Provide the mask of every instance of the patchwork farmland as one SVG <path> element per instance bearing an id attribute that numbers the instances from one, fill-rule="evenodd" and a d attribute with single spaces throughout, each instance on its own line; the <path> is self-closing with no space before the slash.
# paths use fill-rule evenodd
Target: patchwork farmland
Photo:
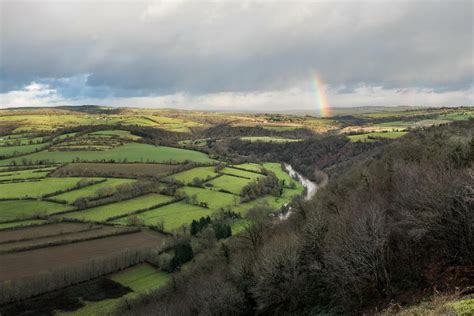
<path id="1" fill-rule="evenodd" d="M 402 141 L 413 136 L 412 129 L 467 120 L 473 115 L 471 109 L 433 109 L 427 113 L 419 110 L 348 114 L 338 118 L 321 118 L 272 114 L 226 114 L 137 109 L 81 108 L 76 111 L 67 109 L 16 110 L 0 117 L 0 314 L 93 315 L 118 314 L 144 299 L 150 291 L 169 293 L 184 276 L 192 276 L 196 268 L 209 265 L 214 269 L 224 262 L 230 267 L 234 258 L 244 252 L 260 251 L 262 234 L 270 235 L 281 228 L 293 230 L 295 222 L 307 221 L 305 210 L 315 201 L 304 201 L 311 192 L 302 183 L 324 184 L 332 172 L 344 167 L 347 159 L 354 160 L 385 144 Z M 284 162 L 289 163 L 298 173 L 289 174 Z M 458 134 L 451 137 L 465 145 L 465 138 Z M 314 132 L 330 132 L 326 137 Z"/>
<path id="2" fill-rule="evenodd" d="M 291 179 L 278 163 L 268 165 L 256 163 L 230 164 L 195 150 L 143 143 L 142 137 L 127 130 L 109 128 L 105 130 L 57 133 L 29 130 L 19 134 L 10 134 L 2 138 L 0 156 L 0 279 L 1 302 L 0 313 L 22 312 L 21 302 L 27 300 L 31 310 L 35 311 L 36 302 L 51 302 L 51 313 L 62 315 L 110 312 L 123 300 L 136 298 L 148 291 L 167 285 L 175 268 L 173 259 L 164 265 L 163 258 L 173 253 L 177 238 L 196 236 L 195 223 L 213 223 L 217 238 L 238 234 L 248 222 L 246 218 L 249 209 L 264 205 L 271 212 L 277 212 L 294 198 L 302 194 L 303 189 L 299 182 Z M 53 302 L 58 295 L 80 291 L 83 281 L 105 295 L 103 300 L 97 301 L 79 295 L 77 306 L 71 310 Z M 111 282 L 118 288 L 125 289 L 121 295 L 112 294 L 102 287 L 103 282 Z M 261 196 L 250 196 L 256 189 L 269 191 Z M 287 181 L 294 181 L 296 186 L 290 188 Z"/>

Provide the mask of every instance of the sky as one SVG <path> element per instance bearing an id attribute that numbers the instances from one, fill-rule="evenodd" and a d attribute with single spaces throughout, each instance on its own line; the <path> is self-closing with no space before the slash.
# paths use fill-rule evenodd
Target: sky
<path id="1" fill-rule="evenodd" d="M 309 110 L 319 107 L 322 94 L 330 107 L 413 105 L 420 106 L 447 106 L 474 105 L 474 1 L 449 0 L 396 1 L 291 1 L 237 0 L 195 1 L 173 0 L 149 1 L 60 1 L 42 1 L 0 0 L 0 107 L 46 106 L 92 104 L 114 106 L 179 108 L 183 109 L 276 111 Z"/>

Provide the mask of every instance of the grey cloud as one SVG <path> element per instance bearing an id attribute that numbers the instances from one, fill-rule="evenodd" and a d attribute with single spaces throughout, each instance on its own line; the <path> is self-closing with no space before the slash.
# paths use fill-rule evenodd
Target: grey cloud
<path id="1" fill-rule="evenodd" d="M 10 91 L 34 81 L 57 79 L 89 75 L 84 83 L 90 88 L 79 88 L 78 94 L 101 96 L 108 94 L 128 96 L 169 94 L 179 92 L 198 94 L 228 91 L 233 92 L 246 92 L 285 89 L 293 86 L 304 85 L 315 70 L 331 86 L 348 91 L 362 84 L 391 88 L 430 88 L 441 91 L 465 89 L 473 85 L 473 5 L 472 1 L 366 2 L 256 2 L 252 1 L 186 2 L 102 2 L 98 4 L 93 2 L 30 2 L 4 1 L 1 5 L 1 91 Z M 63 87 L 66 94 L 73 95 L 75 89 Z"/>

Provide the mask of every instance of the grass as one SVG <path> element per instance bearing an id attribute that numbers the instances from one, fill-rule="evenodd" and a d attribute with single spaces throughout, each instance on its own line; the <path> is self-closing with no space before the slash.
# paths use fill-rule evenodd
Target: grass
<path id="1" fill-rule="evenodd" d="M 72 162 L 78 158 L 82 161 L 99 162 L 103 161 L 107 162 L 112 160 L 116 162 L 121 162 L 125 161 L 132 162 L 150 162 L 161 163 L 173 161 L 179 163 L 190 161 L 201 163 L 212 163 L 216 162 L 203 153 L 195 151 L 163 146 L 156 146 L 138 143 L 130 143 L 113 148 L 109 150 L 101 151 L 43 151 L 21 157 L 35 162 L 47 160 L 62 163 L 67 163 Z M 9 165 L 14 159 L 6 159 L 0 161 L 0 165 Z"/>
<path id="2" fill-rule="evenodd" d="M 6 223 L 0 223 L 0 230 L 4 229 L 15 228 L 25 227 L 29 226 L 38 225 L 46 223 L 46 220 L 34 219 L 36 220 L 31 220 L 21 221 Z"/>
<path id="3" fill-rule="evenodd" d="M 254 180 L 263 176 L 264 175 L 253 172 L 245 171 L 228 167 L 227 167 L 220 171 L 220 172 L 224 174 L 237 176 L 238 177 L 243 177 L 245 178 Z"/>
<path id="4" fill-rule="evenodd" d="M 173 179 L 179 181 L 185 184 L 188 184 L 192 182 L 194 178 L 198 178 L 203 181 L 213 177 L 217 176 L 217 174 L 214 169 L 214 167 L 210 166 L 212 167 L 199 167 L 177 173 L 166 178 L 164 179 L 167 180 Z"/>
<path id="5" fill-rule="evenodd" d="M 243 164 L 235 165 L 235 167 L 242 169 L 259 172 L 261 172 L 262 168 L 262 165 L 254 163 L 245 163 Z"/>
<path id="6" fill-rule="evenodd" d="M 219 192 L 207 189 L 202 188 L 190 187 L 184 187 L 178 190 L 181 192 L 183 192 L 190 196 L 196 195 L 198 202 L 203 202 L 207 204 L 210 209 L 215 210 L 228 206 L 231 206 L 235 204 L 235 201 L 239 201 L 239 197 L 231 194 Z"/>
<path id="7" fill-rule="evenodd" d="M 231 192 L 235 194 L 240 194 L 243 187 L 253 181 L 249 179 L 239 178 L 234 176 L 224 175 L 222 176 L 217 178 L 209 182 L 215 190 L 223 189 L 224 190 Z"/>
<path id="8" fill-rule="evenodd" d="M 375 141 L 374 137 L 375 138 L 384 138 L 395 139 L 403 136 L 408 133 L 407 132 L 401 131 L 393 131 L 389 132 L 375 132 L 362 134 L 354 135 L 348 135 L 349 139 L 353 142 L 364 141 L 370 141 L 368 142 Z"/>
<path id="9" fill-rule="evenodd" d="M 265 195 L 267 196 L 260 197 L 254 200 L 241 204 L 238 206 L 233 208 L 233 211 L 240 213 L 244 217 L 250 209 L 255 207 L 262 206 L 270 207 L 272 210 L 277 211 L 285 204 L 291 201 L 288 196 L 283 195 L 279 197 L 277 197 L 270 195 Z"/>
<path id="10" fill-rule="evenodd" d="M 40 150 L 46 146 L 48 144 L 34 144 L 30 145 L 10 146 L 4 146 L 0 147 L 0 157 L 9 157 L 21 155 L 31 153 L 33 153 Z"/>
<path id="11" fill-rule="evenodd" d="M 69 207 L 65 205 L 46 201 L 26 200 L 14 200 L 10 201 L 0 201 L 0 222 L 2 222 L 29 218 L 40 215 L 49 215 L 69 209 Z"/>
<path id="12" fill-rule="evenodd" d="M 285 182 L 285 187 L 289 187 L 290 183 L 294 183 L 295 188 L 296 188 L 301 191 L 301 194 L 303 192 L 304 188 L 299 182 L 291 177 L 287 172 L 283 170 L 280 163 L 264 163 L 262 164 L 264 168 L 273 172 L 274 172 L 278 179 Z"/>
<path id="13" fill-rule="evenodd" d="M 42 178 L 46 177 L 49 173 L 55 169 L 56 168 L 42 168 L 40 169 L 33 169 L 18 171 L 0 172 L 0 181 L 11 180 L 24 180 L 32 178 Z"/>
<path id="14" fill-rule="evenodd" d="M 128 214 L 134 211 L 151 207 L 154 205 L 164 203 L 172 200 L 174 198 L 154 193 L 146 195 L 131 199 L 88 209 L 70 213 L 64 215 L 65 218 L 78 219 L 88 221 L 105 221 L 109 218 Z"/>
<path id="15" fill-rule="evenodd" d="M 84 315 L 104 315 L 112 313 L 121 300 L 128 299 L 132 299 L 144 293 L 158 289 L 168 284 L 171 279 L 170 275 L 164 272 L 158 271 L 150 265 L 146 264 L 140 264 L 109 276 L 108 278 L 127 287 L 131 288 L 133 292 L 127 294 L 117 299 L 108 299 L 96 302 L 84 302 L 86 305 L 78 310 L 71 312 L 61 312 L 57 315 L 75 315 L 79 316 Z"/>
<path id="16" fill-rule="evenodd" d="M 104 130 L 95 132 L 87 134 L 90 135 L 96 135 L 114 137 L 118 137 L 131 140 L 136 140 L 141 139 L 141 137 L 131 134 L 131 132 L 130 131 L 120 130 Z"/>
<path id="17" fill-rule="evenodd" d="M 138 219 L 142 220 L 145 225 L 156 225 L 161 222 L 165 223 L 163 228 L 167 231 L 172 231 L 184 225 L 190 225 L 192 221 L 212 214 L 213 210 L 200 207 L 182 202 L 177 202 L 136 215 Z M 128 222 L 128 218 L 113 221 L 114 223 L 127 224 Z"/>
<path id="18" fill-rule="evenodd" d="M 253 137 L 241 137 L 240 139 L 245 141 L 256 142 L 266 142 L 281 143 L 294 142 L 298 142 L 302 140 L 300 139 L 293 139 L 277 137 L 257 136 Z"/>
<path id="19" fill-rule="evenodd" d="M 0 184 L 0 198 L 3 199 L 7 198 L 11 199 L 30 198 L 38 198 L 46 194 L 52 193 L 57 191 L 69 189 L 73 188 L 82 178 L 45 178 L 39 181 L 24 182 L 14 183 L 8 183 Z"/>
<path id="20" fill-rule="evenodd" d="M 131 183 L 135 182 L 135 180 L 123 179 L 108 179 L 104 182 L 93 185 L 87 186 L 77 190 L 75 190 L 58 195 L 52 197 L 53 199 L 58 200 L 62 200 L 67 202 L 71 204 L 72 203 L 79 198 L 89 197 L 94 196 L 98 193 L 99 190 L 105 189 L 109 189 L 110 191 L 114 191 L 115 187 L 122 184 Z"/>

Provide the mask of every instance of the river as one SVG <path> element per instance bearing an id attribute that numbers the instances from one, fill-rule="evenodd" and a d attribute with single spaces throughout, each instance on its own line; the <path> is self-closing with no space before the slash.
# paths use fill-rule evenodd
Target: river
<path id="1" fill-rule="evenodd" d="M 306 188 L 306 191 L 305 200 L 309 200 L 314 196 L 317 191 L 318 187 L 315 183 L 311 181 L 293 169 L 293 167 L 289 164 L 284 164 L 285 169 L 292 178 L 297 178 L 300 183 Z M 287 210 L 286 212 L 282 212 L 277 216 L 281 220 L 287 220 L 290 215 L 291 215 L 292 211 L 291 205 Z"/>
<path id="2" fill-rule="evenodd" d="M 306 188 L 306 191 L 305 200 L 309 200 L 314 196 L 317 191 L 318 188 L 316 184 L 305 177 L 293 169 L 293 167 L 289 164 L 284 164 L 286 170 L 292 178 L 297 178 L 300 183 Z"/>

